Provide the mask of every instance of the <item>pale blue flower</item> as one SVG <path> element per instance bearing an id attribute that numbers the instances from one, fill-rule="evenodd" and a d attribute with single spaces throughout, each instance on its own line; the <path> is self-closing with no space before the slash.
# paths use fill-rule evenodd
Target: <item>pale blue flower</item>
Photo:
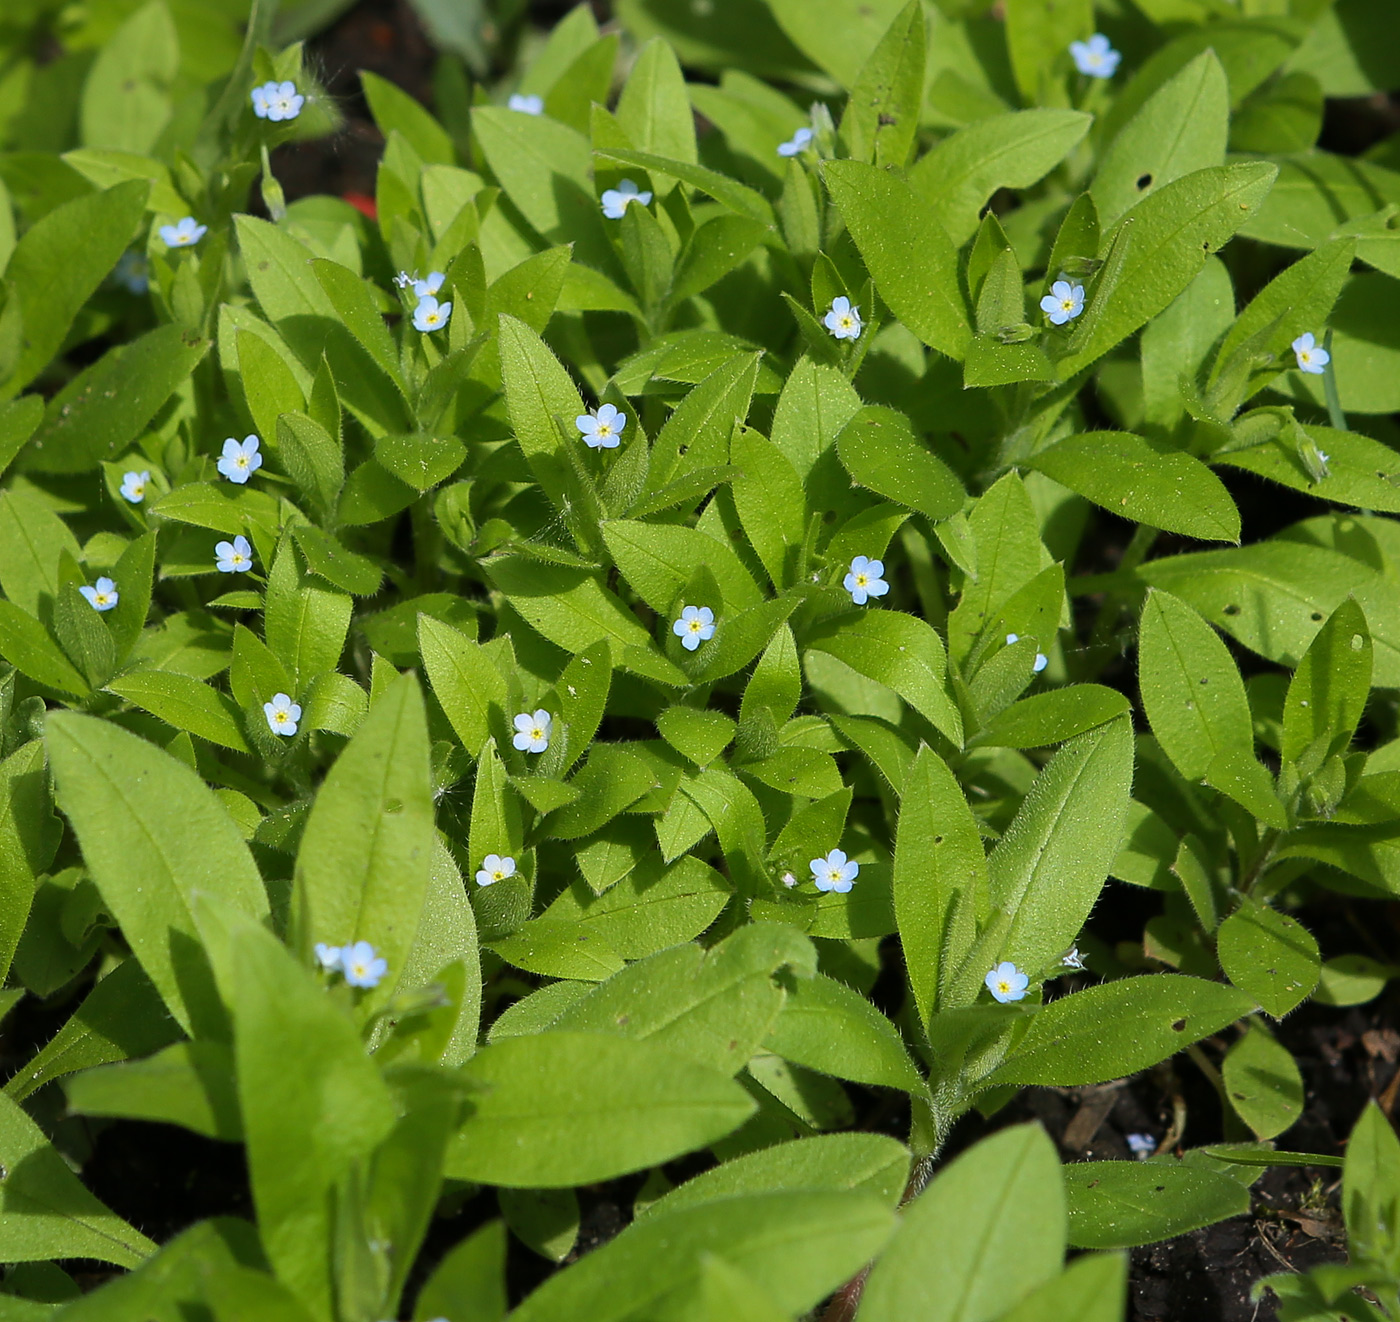
<path id="1" fill-rule="evenodd" d="M 79 585 L 79 592 L 96 611 L 103 612 L 113 609 L 118 603 L 119 595 L 114 582 L 110 577 L 98 577 L 95 586 Z"/>
<path id="2" fill-rule="evenodd" d="M 1033 665 L 1033 673 L 1039 673 L 1045 669 L 1048 664 L 1048 658 L 1043 654 L 1037 651 Z M 1007 646 L 1017 643 L 1019 640 L 1019 635 L 1010 632 L 1006 637 Z"/>
<path id="3" fill-rule="evenodd" d="M 1114 49 L 1105 35 L 1097 32 L 1084 42 L 1076 41 L 1070 43 L 1069 50 L 1078 71 L 1087 76 L 1106 79 L 1114 75 L 1121 59 L 1121 53 Z"/>
<path id="4" fill-rule="evenodd" d="M 270 729 L 273 733 L 289 737 L 296 735 L 303 708 L 291 700 L 290 696 L 284 693 L 278 693 L 273 696 L 272 700 L 263 704 L 264 713 Z"/>
<path id="5" fill-rule="evenodd" d="M 682 646 L 689 651 L 695 651 L 701 644 L 713 637 L 715 630 L 713 611 L 708 607 L 696 607 L 686 605 L 682 610 L 680 617 L 673 624 L 673 633 L 681 638 Z"/>
<path id="6" fill-rule="evenodd" d="M 637 202 L 645 207 L 652 201 L 651 191 L 641 191 L 636 183 L 629 178 L 624 178 L 619 184 L 618 188 L 605 190 L 601 196 L 601 204 L 604 217 L 611 219 L 621 219 L 630 203 Z"/>
<path id="7" fill-rule="evenodd" d="M 514 93 L 508 99 L 508 106 L 510 110 L 535 116 L 543 115 L 544 105 L 543 99 L 539 95 Z"/>
<path id="8" fill-rule="evenodd" d="M 340 955 L 342 969 L 347 983 L 352 986 L 367 989 L 376 987 L 387 971 L 388 965 L 384 958 L 376 956 L 373 946 L 367 941 L 358 941 L 343 948 Z"/>
<path id="9" fill-rule="evenodd" d="M 432 332 L 447 326 L 453 306 L 451 301 L 439 304 L 436 298 L 430 295 L 421 298 L 414 311 L 412 321 L 414 328 L 424 333 Z"/>
<path id="10" fill-rule="evenodd" d="M 1046 314 L 1049 321 L 1056 326 L 1062 325 L 1080 315 L 1084 307 L 1085 291 L 1083 286 L 1064 280 L 1056 280 L 1051 287 L 1051 292 L 1040 299 L 1040 307 Z"/>
<path id="11" fill-rule="evenodd" d="M 445 274 L 441 272 L 432 272 L 424 279 L 411 279 L 414 293 L 420 299 L 430 296 L 436 296 L 440 290 L 445 280 Z"/>
<path id="12" fill-rule="evenodd" d="M 809 865 L 816 888 L 823 892 L 849 893 L 859 871 L 859 864 L 853 860 L 848 860 L 847 856 L 841 849 L 832 849 L 826 857 L 811 860 Z"/>
<path id="13" fill-rule="evenodd" d="M 858 307 L 853 307 L 847 297 L 839 296 L 834 298 L 830 308 L 823 318 L 823 324 L 837 340 L 845 339 L 853 340 L 860 337 L 863 327 Z"/>
<path id="14" fill-rule="evenodd" d="M 1029 984 L 1029 977 L 1010 961 L 1003 961 L 986 975 L 985 984 L 995 1000 L 1001 1003 L 1018 1001 L 1024 998 Z"/>
<path id="15" fill-rule="evenodd" d="M 1157 1147 L 1157 1142 L 1151 1135 L 1143 1133 L 1130 1133 L 1125 1136 L 1127 1145 L 1136 1158 L 1144 1160 L 1152 1155 Z"/>
<path id="16" fill-rule="evenodd" d="M 416 276 L 406 271 L 400 270 L 393 278 L 392 283 L 401 290 L 411 285 L 415 284 L 417 280 Z"/>
<path id="17" fill-rule="evenodd" d="M 231 542 L 222 540 L 215 545 L 217 570 L 224 573 L 247 572 L 252 569 L 252 548 L 246 537 L 239 535 Z"/>
<path id="18" fill-rule="evenodd" d="M 113 270 L 112 277 L 134 295 L 144 295 L 149 289 L 148 268 L 145 256 L 133 250 L 129 250 L 121 256 Z"/>
<path id="19" fill-rule="evenodd" d="M 331 972 L 342 971 L 342 948 L 322 943 L 316 943 L 314 950 L 315 956 L 320 966 L 324 971 Z"/>
<path id="20" fill-rule="evenodd" d="M 627 417 L 611 403 L 605 403 L 596 410 L 576 417 L 576 426 L 589 448 L 617 448 L 620 444 L 620 433 L 625 429 Z"/>
<path id="21" fill-rule="evenodd" d="M 814 137 L 813 129 L 804 126 L 797 129 L 791 139 L 779 145 L 776 149 L 779 155 L 786 157 L 796 156 L 811 143 Z"/>
<path id="22" fill-rule="evenodd" d="M 1291 347 L 1295 354 L 1298 369 L 1307 374 L 1322 375 L 1326 366 L 1330 361 L 1330 353 L 1318 345 L 1312 332 L 1305 332 L 1292 342 Z"/>
<path id="23" fill-rule="evenodd" d="M 513 718 L 514 729 L 513 744 L 516 749 L 533 753 L 540 753 L 547 749 L 551 732 L 552 716 L 547 710 L 538 709 L 531 713 L 519 713 Z"/>
<path id="24" fill-rule="evenodd" d="M 481 868 L 475 873 L 475 879 L 479 886 L 488 886 L 516 875 L 516 863 L 513 857 L 489 854 L 484 857 Z"/>
<path id="25" fill-rule="evenodd" d="M 124 499 L 133 504 L 140 503 L 144 500 L 150 477 L 148 469 L 140 471 L 129 471 L 124 474 L 120 489 L 120 493 Z"/>
<path id="26" fill-rule="evenodd" d="M 888 592 L 890 585 L 883 579 L 884 567 L 882 561 L 862 556 L 855 556 L 851 562 L 849 571 L 842 582 L 845 590 L 850 593 L 855 605 L 865 605 L 870 597 L 880 598 Z"/>
<path id="27" fill-rule="evenodd" d="M 259 438 L 254 434 L 249 434 L 241 443 L 231 437 L 226 439 L 221 456 L 216 465 L 218 471 L 229 480 L 240 485 L 246 484 L 253 473 L 262 466 L 263 460 L 259 452 Z"/>
<path id="28" fill-rule="evenodd" d="M 174 225 L 162 225 L 159 230 L 162 241 L 170 248 L 191 246 L 198 242 L 207 231 L 207 226 L 198 224 L 193 217 L 187 216 L 180 220 Z"/>
<path id="29" fill-rule="evenodd" d="M 1063 967 L 1074 970 L 1084 970 L 1085 966 L 1082 954 L 1076 946 L 1072 946 L 1069 951 L 1064 954 L 1061 961 Z"/>
<path id="30" fill-rule="evenodd" d="M 254 89 L 250 95 L 256 116 L 274 122 L 288 121 L 297 118 L 304 104 L 305 97 L 298 93 L 294 82 L 272 80 Z"/>

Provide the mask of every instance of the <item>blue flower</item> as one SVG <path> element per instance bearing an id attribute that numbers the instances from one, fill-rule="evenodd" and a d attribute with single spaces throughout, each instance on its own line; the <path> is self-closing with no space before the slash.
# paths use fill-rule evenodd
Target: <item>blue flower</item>
<path id="1" fill-rule="evenodd" d="M 811 143 L 814 137 L 813 129 L 804 126 L 797 129 L 791 139 L 779 145 L 776 149 L 779 155 L 786 157 L 796 156 Z"/>
<path id="2" fill-rule="evenodd" d="M 985 984 L 995 1000 L 1001 1003 L 1018 1001 L 1024 998 L 1029 984 L 1028 975 L 1017 968 L 1015 964 L 1009 961 L 1003 961 L 986 975 Z"/>
<path id="3" fill-rule="evenodd" d="M 1069 50 L 1077 69 L 1081 74 L 1102 79 L 1112 78 L 1121 60 L 1121 53 L 1114 49 L 1105 35 L 1096 32 L 1087 42 L 1075 41 L 1070 43 Z"/>
<path id="4" fill-rule="evenodd" d="M 880 598 L 888 592 L 890 586 L 883 578 L 884 567 L 882 561 L 856 555 L 851 562 L 849 571 L 843 581 L 843 586 L 851 595 L 854 605 L 865 605 L 870 597 Z"/>
<path id="5" fill-rule="evenodd" d="M 376 956 L 373 946 L 365 941 L 358 941 L 344 947 L 340 953 L 341 966 L 347 983 L 352 986 L 366 989 L 376 987 L 387 971 L 388 965 L 384 958 Z"/>
<path id="6" fill-rule="evenodd" d="M 218 471 L 229 480 L 239 485 L 246 484 L 253 473 L 262 466 L 263 461 L 259 451 L 259 438 L 255 435 L 248 435 L 241 444 L 234 437 L 227 438 L 224 444 L 222 454 L 216 465 Z"/>
<path id="7" fill-rule="evenodd" d="M 1292 342 L 1291 347 L 1295 353 L 1298 369 L 1307 374 L 1322 375 L 1326 366 L 1330 361 L 1329 351 L 1318 346 L 1312 332 L 1305 332 Z"/>
<path id="8" fill-rule="evenodd" d="M 651 191 L 641 191 L 636 183 L 629 178 L 624 178 L 619 184 L 618 188 L 605 190 L 601 196 L 601 204 L 604 217 L 611 219 L 621 219 L 628 205 L 633 202 L 638 202 L 644 207 L 651 203 L 652 195 Z"/>
<path id="9" fill-rule="evenodd" d="M 218 571 L 226 573 L 247 572 L 252 568 L 252 548 L 246 537 L 238 534 L 233 542 L 221 541 L 216 544 L 216 567 Z"/>
<path id="10" fill-rule="evenodd" d="M 515 93 L 510 96 L 507 103 L 510 110 L 531 115 L 538 116 L 543 114 L 544 106 L 543 100 L 539 95 Z"/>
<path id="11" fill-rule="evenodd" d="M 1127 1145 L 1136 1158 L 1143 1160 L 1151 1156 L 1156 1149 L 1158 1143 L 1151 1135 L 1143 1133 L 1130 1133 L 1125 1136 Z"/>
<path id="12" fill-rule="evenodd" d="M 328 945 L 324 943 L 316 943 L 314 950 L 315 956 L 321 968 L 328 972 L 336 972 L 342 970 L 342 957 L 343 951 L 341 947 Z"/>
<path id="13" fill-rule="evenodd" d="M 278 693 L 273 696 L 272 700 L 263 704 L 264 713 L 270 729 L 273 733 L 289 737 L 295 736 L 303 710 L 300 705 L 292 702 L 290 696 L 284 693 Z"/>
<path id="14" fill-rule="evenodd" d="M 129 471 L 124 474 L 120 489 L 120 493 L 124 499 L 133 504 L 140 503 L 144 500 L 150 476 L 149 470 Z"/>
<path id="15" fill-rule="evenodd" d="M 860 337 L 863 327 L 858 307 L 853 307 L 847 297 L 841 296 L 835 298 L 823 319 L 823 324 L 837 340 L 845 339 L 853 340 Z"/>
<path id="16" fill-rule="evenodd" d="M 513 857 L 489 854 L 484 857 L 481 868 L 475 873 L 475 879 L 479 886 L 488 886 L 516 875 L 516 863 Z"/>
<path id="17" fill-rule="evenodd" d="M 143 295 L 148 292 L 149 285 L 147 261 L 143 255 L 133 250 L 128 250 L 119 259 L 112 273 L 112 278 L 134 295 Z"/>
<path id="18" fill-rule="evenodd" d="M 673 633 L 681 638 L 682 646 L 689 651 L 695 651 L 701 644 L 714 636 L 715 628 L 713 611 L 708 607 L 696 607 L 687 605 L 683 607 L 680 618 L 673 622 Z"/>
<path id="19" fill-rule="evenodd" d="M 514 729 L 513 744 L 516 749 L 533 753 L 540 753 L 547 749 L 551 732 L 552 716 L 547 710 L 538 709 L 531 713 L 517 714 L 513 720 Z"/>
<path id="20" fill-rule="evenodd" d="M 274 79 L 252 90 L 251 96 L 254 112 L 259 117 L 274 122 L 287 121 L 297 118 L 306 98 L 297 92 L 295 84 L 290 81 L 278 82 Z"/>
<path id="21" fill-rule="evenodd" d="M 1051 287 L 1051 292 L 1040 299 L 1040 307 L 1046 314 L 1049 321 L 1054 325 L 1059 326 L 1080 315 L 1084 306 L 1085 291 L 1083 286 L 1064 280 L 1056 280 Z"/>
<path id="22" fill-rule="evenodd" d="M 448 324 L 453 305 L 451 301 L 440 304 L 435 297 L 429 295 L 421 298 L 414 311 L 412 321 L 414 328 L 425 334 L 442 328 Z"/>
<path id="23" fill-rule="evenodd" d="M 104 612 L 112 609 L 118 604 L 119 594 L 112 578 L 103 576 L 97 579 L 95 586 L 82 585 L 78 588 L 80 593 L 97 612 Z"/>
<path id="24" fill-rule="evenodd" d="M 849 893 L 859 871 L 859 864 L 853 860 L 848 860 L 847 856 L 841 849 L 832 849 L 826 857 L 811 860 L 809 865 L 816 888 L 823 892 Z"/>
<path id="25" fill-rule="evenodd" d="M 193 217 L 187 216 L 180 220 L 174 225 L 162 225 L 159 230 L 162 241 L 170 248 L 191 246 L 198 242 L 207 231 L 207 226 L 198 224 Z"/>
<path id="26" fill-rule="evenodd" d="M 430 272 L 426 278 L 420 280 L 415 278 L 407 277 L 408 282 L 412 284 L 414 294 L 420 299 L 430 296 L 436 296 L 440 290 L 445 280 L 445 275 L 441 272 Z"/>
<path id="27" fill-rule="evenodd" d="M 620 434 L 626 426 L 626 416 L 612 404 L 606 402 L 596 410 L 576 417 L 576 426 L 589 448 L 617 448 L 620 444 Z"/>

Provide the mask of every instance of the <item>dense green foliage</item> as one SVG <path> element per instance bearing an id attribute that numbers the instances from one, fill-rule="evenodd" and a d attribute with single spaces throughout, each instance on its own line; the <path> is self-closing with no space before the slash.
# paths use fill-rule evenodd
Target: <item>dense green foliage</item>
<path id="1" fill-rule="evenodd" d="M 781 1322 L 824 1306 L 867 1322 L 1110 1322 L 1122 1316 L 1127 1249 L 1241 1214 L 1267 1165 L 1342 1165 L 1285 1148 L 1304 1088 L 1275 1024 L 1307 999 L 1363 1004 L 1398 970 L 1355 949 L 1325 959 L 1297 912 L 1315 897 L 1400 895 L 1400 432 L 1400 146 L 1346 158 L 1317 148 L 1325 100 L 1400 87 L 1400 14 L 1388 0 L 696 0 L 619 0 L 615 28 L 577 8 L 493 91 L 452 56 L 438 64 L 436 116 L 383 78 L 362 81 L 385 144 L 374 207 L 282 193 L 274 148 L 335 133 L 343 117 L 294 42 L 327 7 L 198 0 L 21 0 L 0 21 L 0 969 L 5 1013 L 44 997 L 73 1011 L 0 1097 L 0 1318 L 495 1322 L 505 1315 L 506 1233 L 558 1263 L 579 1230 L 578 1187 L 631 1175 L 632 1224 L 518 1303 L 520 1322 Z M 1224 1142 L 1144 1160 L 1065 1165 L 1038 1126 L 1009 1126 L 944 1165 L 939 1154 L 960 1116 L 998 1113 L 1027 1085 L 1093 1086 L 1190 1052 L 1220 1088 Z M 165 1122 L 245 1148 L 255 1219 L 207 1221 L 158 1246 L 92 1196 L 61 1153 L 61 1113 Z M 1353 1133 L 1342 1182 L 1352 1265 L 1271 1281 L 1291 1320 L 1397 1316 L 1400 1143 L 1374 1108 Z M 424 1275 L 414 1263 L 435 1214 L 491 1185 L 501 1210 Z M 1091 916 L 1107 884 L 1159 893 L 1141 942 L 1096 938 Z M 82 1298 L 55 1259 L 131 1268 Z M 481 32 L 435 32 L 479 69 Z"/>

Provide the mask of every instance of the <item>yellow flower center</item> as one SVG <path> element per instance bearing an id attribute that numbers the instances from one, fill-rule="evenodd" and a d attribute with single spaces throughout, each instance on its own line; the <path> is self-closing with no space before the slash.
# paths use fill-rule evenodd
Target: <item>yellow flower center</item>
<path id="1" fill-rule="evenodd" d="M 531 734 L 532 740 L 541 740 L 545 738 L 544 732 L 542 728 L 538 726 L 532 727 Z"/>
<path id="2" fill-rule="evenodd" d="M 703 627 L 703 622 L 698 619 L 693 619 L 687 623 L 689 630 L 693 633 L 697 633 L 701 631 Z"/>
<path id="3" fill-rule="evenodd" d="M 1072 298 L 1061 299 L 1061 309 L 1067 312 L 1072 312 L 1074 308 L 1074 302 Z"/>
<path id="4" fill-rule="evenodd" d="M 492 873 L 493 881 L 498 881 L 506 878 L 506 872 L 500 869 L 495 869 Z"/>
<path id="5" fill-rule="evenodd" d="M 1010 981 L 1006 979 L 999 979 L 997 985 L 998 990 L 1003 993 L 1010 993 L 1012 989 Z"/>
<path id="6" fill-rule="evenodd" d="M 279 710 L 274 713 L 274 720 L 279 724 L 285 724 L 288 718 L 288 713 L 285 711 Z"/>
<path id="7" fill-rule="evenodd" d="M 851 329 L 854 325 L 854 321 L 852 317 L 848 315 L 843 315 L 840 319 L 840 323 L 843 329 Z"/>
<path id="8" fill-rule="evenodd" d="M 869 581 L 868 575 L 864 573 L 859 573 L 855 576 L 856 580 L 857 586 L 863 588 L 867 586 Z"/>
<path id="9" fill-rule="evenodd" d="M 599 422 L 598 426 L 596 430 L 596 435 L 600 437 L 608 437 L 612 435 L 612 427 L 609 423 Z"/>

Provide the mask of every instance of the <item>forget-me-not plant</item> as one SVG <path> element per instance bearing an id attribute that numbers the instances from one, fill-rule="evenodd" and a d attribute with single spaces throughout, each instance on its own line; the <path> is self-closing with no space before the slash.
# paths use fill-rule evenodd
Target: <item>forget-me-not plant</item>
<path id="1" fill-rule="evenodd" d="M 1033 669 L 1034 673 L 1038 673 L 1044 670 L 1048 664 L 1048 658 L 1042 653 L 1037 651 L 1033 665 Z M 1019 635 L 1009 632 L 1006 636 L 1006 642 L 1008 646 L 1012 645 L 1020 641 Z"/>
<path id="2" fill-rule="evenodd" d="M 225 573 L 248 572 L 252 567 L 252 548 L 247 538 L 241 534 L 236 536 L 232 542 L 222 541 L 216 543 L 216 570 Z"/>
<path id="3" fill-rule="evenodd" d="M 890 586 L 883 578 L 884 569 L 883 561 L 862 556 L 855 556 L 843 581 L 843 586 L 856 605 L 865 605 L 870 597 L 880 598 L 888 592 Z"/>
<path id="4" fill-rule="evenodd" d="M 1040 299 L 1040 306 L 1051 323 L 1057 326 L 1062 325 L 1080 315 L 1084 307 L 1085 291 L 1084 286 L 1061 279 L 1054 282 L 1049 293 Z"/>
<path id="5" fill-rule="evenodd" d="M 344 947 L 341 952 L 341 966 L 346 982 L 353 987 L 368 989 L 376 987 L 387 971 L 388 966 L 385 958 L 376 956 L 374 948 L 368 941 L 358 941 Z"/>
<path id="6" fill-rule="evenodd" d="M 510 110 L 535 116 L 543 115 L 544 105 L 543 98 L 535 94 L 524 94 L 516 93 L 509 96 L 507 105 Z"/>
<path id="7" fill-rule="evenodd" d="M 150 477 L 148 469 L 140 471 L 127 471 L 123 476 L 120 493 L 124 499 L 136 505 L 144 500 Z"/>
<path id="8" fill-rule="evenodd" d="M 262 466 L 263 460 L 259 450 L 260 442 L 256 434 L 250 434 L 241 442 L 231 437 L 226 439 L 220 459 L 216 463 L 217 470 L 230 481 L 240 485 L 246 484 L 253 473 Z"/>
<path id="9" fill-rule="evenodd" d="M 197 223 L 193 217 L 186 216 L 173 225 L 162 225 L 159 230 L 162 241 L 170 248 L 191 246 L 197 243 L 207 231 L 207 226 Z"/>
<path id="10" fill-rule="evenodd" d="M 798 128 L 791 139 L 780 144 L 776 149 L 778 154 L 785 157 L 796 156 L 811 143 L 815 135 L 810 127 L 803 126 Z"/>
<path id="11" fill-rule="evenodd" d="M 1295 355 L 1298 369 L 1307 374 L 1322 375 L 1327 364 L 1331 361 L 1330 352 L 1318 345 L 1312 332 L 1305 332 L 1292 342 L 1291 347 Z"/>
<path id="12" fill-rule="evenodd" d="M 98 578 L 94 586 L 84 585 L 79 586 L 79 592 L 97 612 L 104 612 L 112 609 L 118 604 L 119 594 L 112 578 L 103 576 Z"/>
<path id="13" fill-rule="evenodd" d="M 843 295 L 834 298 L 830 307 L 823 319 L 823 323 L 833 336 L 839 340 L 845 339 L 852 340 L 859 338 L 862 332 L 863 325 L 858 306 L 852 306 L 849 299 Z"/>
<path id="14" fill-rule="evenodd" d="M 317 942 L 314 948 L 314 953 L 320 967 L 326 972 L 336 972 L 341 970 L 342 964 L 342 947 Z"/>
<path id="15" fill-rule="evenodd" d="M 434 296 L 428 295 L 420 298 L 413 314 L 412 325 L 420 332 L 427 333 L 441 329 L 447 325 L 450 318 L 453 306 L 451 301 L 440 303 Z"/>
<path id="16" fill-rule="evenodd" d="M 534 753 L 544 752 L 548 747 L 552 724 L 552 715 L 544 709 L 538 709 L 531 713 L 521 713 L 514 716 L 513 724 L 516 732 L 513 737 L 513 745 L 518 750 Z"/>
<path id="17" fill-rule="evenodd" d="M 488 886 L 516 875 L 516 863 L 513 857 L 488 854 L 483 859 L 481 868 L 475 873 L 475 879 L 479 886 Z"/>
<path id="18" fill-rule="evenodd" d="M 1079 73 L 1092 77 L 1104 79 L 1111 78 L 1117 70 L 1122 54 L 1113 48 L 1107 36 L 1096 32 L 1086 41 L 1072 41 L 1068 49 Z"/>
<path id="19" fill-rule="evenodd" d="M 292 701 L 287 693 L 276 693 L 271 700 L 262 705 L 269 728 L 275 734 L 291 737 L 297 733 L 302 710 L 300 705 Z"/>
<path id="20" fill-rule="evenodd" d="M 1029 977 L 1012 962 L 1002 961 L 986 975 L 985 984 L 995 1000 L 1001 1003 L 1019 1001 L 1025 997 L 1029 983 Z"/>
<path id="21" fill-rule="evenodd" d="M 860 865 L 855 861 L 848 859 L 846 853 L 839 849 L 833 849 L 824 857 L 811 860 L 809 865 L 816 888 L 823 892 L 849 893 L 858 874 Z"/>
<path id="22" fill-rule="evenodd" d="M 610 403 L 604 403 L 596 410 L 576 417 L 576 426 L 589 448 L 617 448 L 620 444 L 620 434 L 626 426 L 626 415 Z"/>
<path id="23" fill-rule="evenodd" d="M 300 113 L 306 98 L 297 91 L 295 84 L 288 80 L 280 81 L 273 80 L 253 89 L 251 96 L 255 116 L 274 122 L 288 121 L 296 118 Z"/>
<path id="24" fill-rule="evenodd" d="M 623 178 L 616 189 L 605 190 L 601 196 L 601 205 L 604 216 L 609 219 L 621 219 L 630 203 L 636 202 L 645 207 L 651 202 L 653 194 L 649 191 L 642 191 L 636 183 L 629 178 Z"/>
<path id="25" fill-rule="evenodd" d="M 714 636 L 715 628 L 713 611 L 708 607 L 697 607 L 688 605 L 683 607 L 680 617 L 673 623 L 673 633 L 681 639 L 682 646 L 689 651 L 694 651 L 704 642 Z"/>

